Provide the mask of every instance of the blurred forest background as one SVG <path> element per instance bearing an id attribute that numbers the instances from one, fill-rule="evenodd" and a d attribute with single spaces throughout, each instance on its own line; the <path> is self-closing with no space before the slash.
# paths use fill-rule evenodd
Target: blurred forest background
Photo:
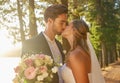
<path id="1" fill-rule="evenodd" d="M 95 49 L 98 59 L 100 63 L 103 68 L 107 66 L 112 63 L 116 62 L 120 57 L 120 0 L 1 0 L 3 1 L 0 0 L 0 30 L 4 30 L 3 29 L 7 31 L 9 35 L 8 36 L 11 40 L 12 38 L 12 42 L 15 46 L 17 43 L 21 43 L 21 46 L 23 41 L 32 37 L 38 34 L 39 34 L 40 30 L 44 30 L 44 22 L 43 17 L 44 9 L 50 5 L 53 4 L 65 4 L 68 8 L 69 12 L 68 13 L 68 21 L 70 21 L 73 19 L 78 19 L 82 17 L 84 18 L 89 22 L 90 28 L 91 33 L 90 38 Z"/>

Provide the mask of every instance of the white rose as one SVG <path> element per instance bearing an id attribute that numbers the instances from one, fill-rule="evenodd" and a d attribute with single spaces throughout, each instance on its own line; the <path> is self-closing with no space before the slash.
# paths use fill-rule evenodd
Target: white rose
<path id="1" fill-rule="evenodd" d="M 53 75 L 51 73 L 50 77 L 53 78 Z"/>
<path id="2" fill-rule="evenodd" d="M 64 64 L 60 63 L 60 67 L 61 66 Z"/>
<path id="3" fill-rule="evenodd" d="M 66 54 L 68 52 L 65 50 L 63 50 L 63 53 Z"/>
<path id="4" fill-rule="evenodd" d="M 58 71 L 58 67 L 56 66 L 52 68 L 52 72 L 55 73 Z"/>
<path id="5" fill-rule="evenodd" d="M 44 77 L 40 75 L 38 77 L 37 75 L 37 80 L 40 81 L 44 79 Z"/>
<path id="6" fill-rule="evenodd" d="M 45 78 L 48 77 L 48 73 L 46 72 L 44 73 L 43 74 L 42 76 Z"/>

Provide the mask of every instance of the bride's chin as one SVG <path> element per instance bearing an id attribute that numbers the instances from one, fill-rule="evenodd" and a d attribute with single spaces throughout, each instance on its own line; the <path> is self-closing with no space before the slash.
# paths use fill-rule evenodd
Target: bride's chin
<path id="1" fill-rule="evenodd" d="M 68 34 L 63 32 L 61 35 L 63 38 L 67 39 L 68 35 Z"/>
<path id="2" fill-rule="evenodd" d="M 62 37 L 65 38 L 66 38 L 65 34 L 61 34 Z"/>
<path id="3" fill-rule="evenodd" d="M 66 38 L 64 36 L 61 37 Z"/>

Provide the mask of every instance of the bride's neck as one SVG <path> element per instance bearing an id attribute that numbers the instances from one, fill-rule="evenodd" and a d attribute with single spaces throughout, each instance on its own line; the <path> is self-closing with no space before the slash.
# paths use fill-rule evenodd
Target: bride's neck
<path id="1" fill-rule="evenodd" d="M 73 38 L 71 37 L 69 37 L 68 40 L 69 43 L 71 48 L 69 49 L 72 50 L 73 48 Z"/>

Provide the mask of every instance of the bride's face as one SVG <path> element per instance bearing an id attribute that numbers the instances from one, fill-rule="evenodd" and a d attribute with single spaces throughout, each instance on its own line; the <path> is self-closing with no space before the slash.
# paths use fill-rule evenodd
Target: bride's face
<path id="1" fill-rule="evenodd" d="M 73 25 L 74 24 L 70 23 L 63 32 L 62 35 L 62 37 L 66 38 L 67 40 L 68 38 L 73 36 Z"/>

